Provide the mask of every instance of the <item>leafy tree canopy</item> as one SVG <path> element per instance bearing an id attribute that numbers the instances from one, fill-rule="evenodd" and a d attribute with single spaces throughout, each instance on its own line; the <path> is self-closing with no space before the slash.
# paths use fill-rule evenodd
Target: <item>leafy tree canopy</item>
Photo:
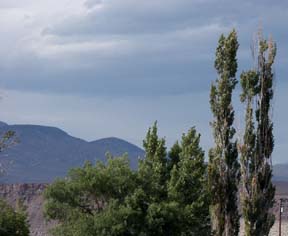
<path id="1" fill-rule="evenodd" d="M 204 163 L 204 151 L 199 147 L 200 137 L 194 128 L 182 137 L 182 141 L 172 148 L 168 159 L 164 139 L 158 137 L 157 124 L 155 123 L 148 131 L 146 138 L 143 142 L 147 157 L 140 161 L 138 171 L 131 170 L 127 156 L 115 158 L 109 155 L 106 164 L 99 162 L 94 165 L 86 163 L 83 168 L 72 169 L 66 178 L 55 182 L 45 192 L 46 203 L 45 208 L 45 214 L 48 219 L 58 220 L 59 225 L 52 230 L 53 235 L 70 236 L 97 236 L 101 235 L 118 236 L 148 236 L 171 235 L 175 236 L 210 235 L 209 200 L 207 188 L 206 167 Z"/>

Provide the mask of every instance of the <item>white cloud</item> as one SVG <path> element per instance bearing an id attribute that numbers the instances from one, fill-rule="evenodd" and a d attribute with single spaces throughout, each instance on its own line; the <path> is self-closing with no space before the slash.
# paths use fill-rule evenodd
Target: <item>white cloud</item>
<path id="1" fill-rule="evenodd" d="M 89 54 L 95 54 L 96 56 L 111 55 L 113 51 L 115 53 L 119 47 L 121 50 L 126 43 L 125 41 L 99 41 L 93 40 L 95 41 L 90 41 L 66 43 L 59 43 L 61 44 L 45 41 L 41 44 L 37 45 L 32 43 L 31 48 L 39 57 L 60 59 L 60 61 L 63 57 L 79 56 L 86 53 Z"/>

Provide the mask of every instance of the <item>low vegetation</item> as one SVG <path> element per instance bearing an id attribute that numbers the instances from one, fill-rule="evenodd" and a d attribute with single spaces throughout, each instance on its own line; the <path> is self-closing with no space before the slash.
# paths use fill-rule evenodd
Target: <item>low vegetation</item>
<path id="1" fill-rule="evenodd" d="M 28 224 L 26 215 L 25 210 L 20 207 L 20 205 L 16 211 L 10 206 L 6 203 L 4 201 L 0 200 L 0 235 L 3 236 L 29 236 L 29 224 Z"/>

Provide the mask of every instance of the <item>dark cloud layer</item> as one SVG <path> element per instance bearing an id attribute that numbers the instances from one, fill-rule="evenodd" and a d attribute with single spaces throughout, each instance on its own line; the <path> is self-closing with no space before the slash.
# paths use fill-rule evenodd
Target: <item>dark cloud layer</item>
<path id="1" fill-rule="evenodd" d="M 245 0 L 237 3 L 226 0 L 217 1 L 213 0 L 196 1 L 184 0 L 139 1 L 125 0 L 121 1 L 113 0 L 107 1 L 90 0 L 83 2 L 84 11 L 77 14 L 70 14 L 49 24 L 39 27 L 41 34 L 35 39 L 26 39 L 22 42 L 21 47 L 29 46 L 27 50 L 16 51 L 11 65 L 4 69 L 4 82 L 9 89 L 44 89 L 51 92 L 88 93 L 98 92 L 128 95 L 145 94 L 153 91 L 153 94 L 187 93 L 188 91 L 208 89 L 210 81 L 217 76 L 213 72 L 213 55 L 220 33 L 226 33 L 234 27 L 238 30 L 240 43 L 239 62 L 243 69 L 248 67 L 250 62 L 250 53 L 249 49 L 252 37 L 258 26 L 262 24 L 266 32 L 272 33 L 278 44 L 279 50 L 278 60 L 279 76 L 282 76 L 282 66 L 285 59 L 287 33 L 284 29 L 287 21 L 288 2 L 284 1 L 274 1 L 272 6 L 270 1 L 251 1 Z"/>
<path id="2" fill-rule="evenodd" d="M 35 0 L 16 1 L 12 0 L 1 0 L 0 5 L 0 31 L 1 35 L 0 54 L 0 74 L 1 82 L 7 89 L 27 93 L 43 93 L 56 96 L 103 97 L 114 99 L 131 99 L 135 102 L 134 107 L 127 101 L 128 106 L 135 109 L 136 100 L 147 99 L 150 103 L 145 104 L 147 110 L 154 105 L 156 100 L 166 96 L 172 101 L 174 96 L 178 98 L 177 103 L 182 104 L 182 96 L 201 93 L 208 97 L 211 82 L 217 76 L 213 67 L 214 53 L 220 33 L 227 34 L 232 28 L 236 28 L 239 37 L 240 47 L 238 55 L 239 72 L 250 68 L 252 63 L 250 48 L 253 36 L 260 26 L 267 37 L 271 34 L 277 43 L 278 51 L 275 67 L 277 78 L 276 90 L 279 91 L 275 101 L 276 133 L 277 145 L 276 150 L 277 156 L 284 155 L 287 129 L 285 122 L 288 117 L 287 111 L 281 109 L 287 99 L 288 83 L 285 78 L 288 72 L 287 66 L 288 38 L 287 24 L 288 16 L 288 1 L 252 0 L 235 1 L 225 0 L 159 0 L 155 1 L 133 0 L 78 0 L 67 2 L 53 0 L 40 2 Z M 205 101 L 203 112 L 201 120 L 205 120 L 205 124 L 198 122 L 203 128 L 209 120 L 207 99 Z M 153 116 L 167 117 L 168 112 L 160 109 L 168 104 L 162 99 L 162 105 L 158 104 L 159 115 L 155 109 Z M 188 123 L 184 120 L 178 120 L 177 124 Z M 204 135 L 206 144 L 211 136 Z M 241 106 L 236 105 L 241 115 Z"/>

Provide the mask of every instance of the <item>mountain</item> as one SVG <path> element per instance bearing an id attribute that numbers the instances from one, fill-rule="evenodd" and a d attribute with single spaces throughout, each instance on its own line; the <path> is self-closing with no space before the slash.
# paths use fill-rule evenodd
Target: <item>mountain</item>
<path id="1" fill-rule="evenodd" d="M 0 158 L 2 167 L 6 174 L 0 178 L 1 183 L 48 183 L 52 181 L 57 177 L 64 177 L 70 168 L 75 167 L 82 166 L 87 159 L 94 163 L 98 160 L 105 161 L 105 154 L 109 151 L 113 156 L 118 156 L 128 152 L 130 163 L 132 168 L 137 168 L 138 157 L 144 157 L 144 151 L 138 147 L 126 141 L 116 138 L 106 138 L 90 142 L 77 138 L 71 136 L 59 128 L 35 125 L 10 125 L 0 122 L 0 133 L 10 130 L 15 132 L 16 139 L 19 140 L 16 144 L 0 153 Z"/>
<path id="2" fill-rule="evenodd" d="M 127 153 L 129 157 L 132 168 L 137 168 L 138 157 L 144 157 L 144 151 L 138 147 L 124 140 L 115 137 L 101 139 L 90 142 L 77 138 L 71 136 L 59 128 L 35 125 L 9 125 L 0 121 L 0 135 L 9 130 L 15 131 L 18 143 L 0 153 L 0 169 L 4 169 L 6 173 L 0 179 L 0 183 L 48 183 L 52 181 L 57 177 L 64 177 L 70 168 L 75 167 L 82 166 L 87 159 L 94 163 L 98 160 L 105 161 L 105 154 L 109 151 L 112 155 L 117 156 Z M 279 164 L 275 165 L 273 171 L 274 177 L 274 181 L 288 181 L 288 163 L 286 164 Z"/>

